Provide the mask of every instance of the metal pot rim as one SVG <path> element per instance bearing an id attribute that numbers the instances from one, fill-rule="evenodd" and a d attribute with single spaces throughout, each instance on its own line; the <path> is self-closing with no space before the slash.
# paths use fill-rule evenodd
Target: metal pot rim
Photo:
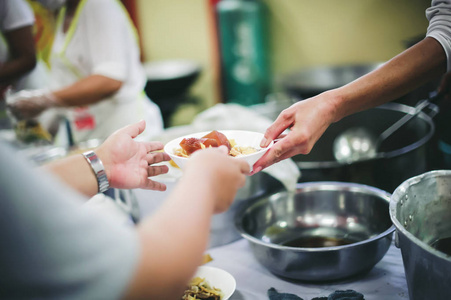
<path id="1" fill-rule="evenodd" d="M 375 236 L 365 240 L 346 245 L 338 246 L 314 248 L 306 248 L 283 246 L 262 241 L 244 232 L 242 224 L 243 215 L 249 207 L 257 205 L 260 203 L 291 194 L 293 195 L 297 192 L 282 191 L 272 195 L 270 197 L 261 199 L 259 201 L 252 203 L 248 206 L 242 208 L 235 216 L 235 227 L 243 238 L 257 245 L 279 250 L 288 250 L 294 252 L 309 252 L 313 253 L 318 252 L 322 253 L 358 247 L 362 245 L 371 243 L 378 240 L 386 237 L 395 231 L 395 226 L 392 224 L 389 228 Z M 332 181 L 320 181 L 316 182 L 297 183 L 296 187 L 296 191 L 303 190 L 330 190 L 332 186 L 336 190 L 357 190 L 364 191 L 370 194 L 376 195 L 384 199 L 389 203 L 391 194 L 383 190 L 367 185 L 355 183 Z"/>
<path id="2" fill-rule="evenodd" d="M 448 255 L 436 249 L 422 241 L 407 230 L 403 226 L 396 217 L 397 206 L 402 197 L 405 193 L 408 186 L 418 183 L 426 178 L 432 177 L 451 176 L 451 170 L 434 170 L 410 178 L 406 180 L 397 187 L 393 193 L 390 199 L 389 210 L 390 217 L 393 223 L 396 228 L 396 234 L 400 233 L 406 237 L 424 250 L 437 256 L 448 261 L 451 261 L 451 256 Z"/>
<path id="3" fill-rule="evenodd" d="M 300 169 L 327 168 L 341 167 L 348 165 L 353 165 L 364 162 L 368 162 L 383 159 L 391 158 L 396 157 L 409 152 L 413 150 L 418 148 L 423 145 L 431 138 L 435 131 L 435 125 L 432 119 L 429 115 L 422 111 L 416 116 L 422 119 L 426 122 L 431 126 L 431 130 L 424 136 L 415 142 L 411 144 L 395 150 L 386 152 L 379 152 L 373 158 L 362 159 L 358 161 L 352 162 L 339 162 L 334 160 L 328 161 L 300 161 L 296 162 Z M 372 109 L 383 109 L 397 111 L 405 113 L 412 113 L 415 111 L 415 107 L 409 106 L 404 104 L 396 103 L 387 103 L 374 108 Z"/>

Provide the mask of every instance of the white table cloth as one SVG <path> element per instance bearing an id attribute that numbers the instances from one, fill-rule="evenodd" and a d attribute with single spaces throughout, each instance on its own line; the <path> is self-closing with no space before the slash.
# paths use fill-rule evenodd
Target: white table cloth
<path id="1" fill-rule="evenodd" d="M 409 299 L 408 294 L 401 252 L 393 243 L 384 257 L 370 272 L 340 281 L 324 283 L 309 283 L 292 281 L 278 277 L 270 272 L 257 261 L 253 255 L 250 245 L 245 239 L 240 239 L 229 244 L 209 249 L 206 252 L 214 259 L 206 265 L 220 268 L 227 271 L 235 277 L 237 285 L 236 291 L 230 299 L 233 300 L 259 300 L 268 299 L 266 292 L 269 288 L 273 287 L 279 292 L 292 293 L 306 300 L 321 296 L 327 296 L 334 291 L 351 289 L 363 294 L 366 300 L 386 300 Z"/>
<path id="2" fill-rule="evenodd" d="M 267 300 L 267 290 L 273 286 L 278 292 L 292 293 L 306 300 L 310 300 L 315 297 L 326 296 L 335 291 L 351 289 L 363 294 L 366 300 L 388 300 L 409 299 L 401 252 L 393 243 L 387 253 L 379 263 L 369 272 L 355 277 L 339 281 L 324 283 L 309 283 L 292 281 L 278 277 L 270 272 L 257 261 L 246 239 L 241 238 L 233 242 L 205 250 L 214 259 L 206 265 L 220 268 L 229 272 L 236 279 L 237 287 L 230 300 Z M 166 192 L 135 190 L 143 217 L 151 214 L 157 209 L 174 186 L 176 181 L 166 181 L 168 188 Z"/>

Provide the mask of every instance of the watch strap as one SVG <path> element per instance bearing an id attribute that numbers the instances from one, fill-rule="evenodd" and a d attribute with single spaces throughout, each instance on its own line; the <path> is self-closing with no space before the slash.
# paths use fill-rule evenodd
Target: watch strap
<path id="1" fill-rule="evenodd" d="M 108 178 L 107 178 L 105 170 L 102 162 L 99 158 L 94 151 L 88 151 L 83 153 L 83 155 L 86 159 L 89 164 L 90 165 L 93 172 L 96 177 L 98 185 L 98 192 L 103 192 L 107 190 L 108 190 L 109 186 Z"/>

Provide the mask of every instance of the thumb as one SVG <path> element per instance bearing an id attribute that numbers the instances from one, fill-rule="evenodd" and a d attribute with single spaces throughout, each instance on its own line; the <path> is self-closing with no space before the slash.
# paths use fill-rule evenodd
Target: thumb
<path id="1" fill-rule="evenodd" d="M 132 137 L 133 138 L 137 137 L 140 134 L 145 130 L 146 124 L 144 120 L 142 120 L 136 123 L 132 124 L 131 124 L 118 130 L 119 133 L 123 133 L 128 135 Z"/>
<path id="2" fill-rule="evenodd" d="M 222 145 L 218 147 L 219 151 L 220 151 L 225 154 L 228 154 L 229 152 L 228 148 L 226 146 Z"/>

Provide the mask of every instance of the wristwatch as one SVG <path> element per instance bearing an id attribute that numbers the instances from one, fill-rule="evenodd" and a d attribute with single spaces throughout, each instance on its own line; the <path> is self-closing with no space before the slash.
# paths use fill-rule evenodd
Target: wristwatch
<path id="1" fill-rule="evenodd" d="M 109 186 L 108 178 L 107 178 L 105 170 L 102 162 L 98 157 L 94 151 L 88 151 L 83 153 L 83 157 L 84 156 L 91 167 L 93 172 L 96 177 L 98 185 L 98 192 L 103 192 L 107 190 L 108 190 Z"/>

